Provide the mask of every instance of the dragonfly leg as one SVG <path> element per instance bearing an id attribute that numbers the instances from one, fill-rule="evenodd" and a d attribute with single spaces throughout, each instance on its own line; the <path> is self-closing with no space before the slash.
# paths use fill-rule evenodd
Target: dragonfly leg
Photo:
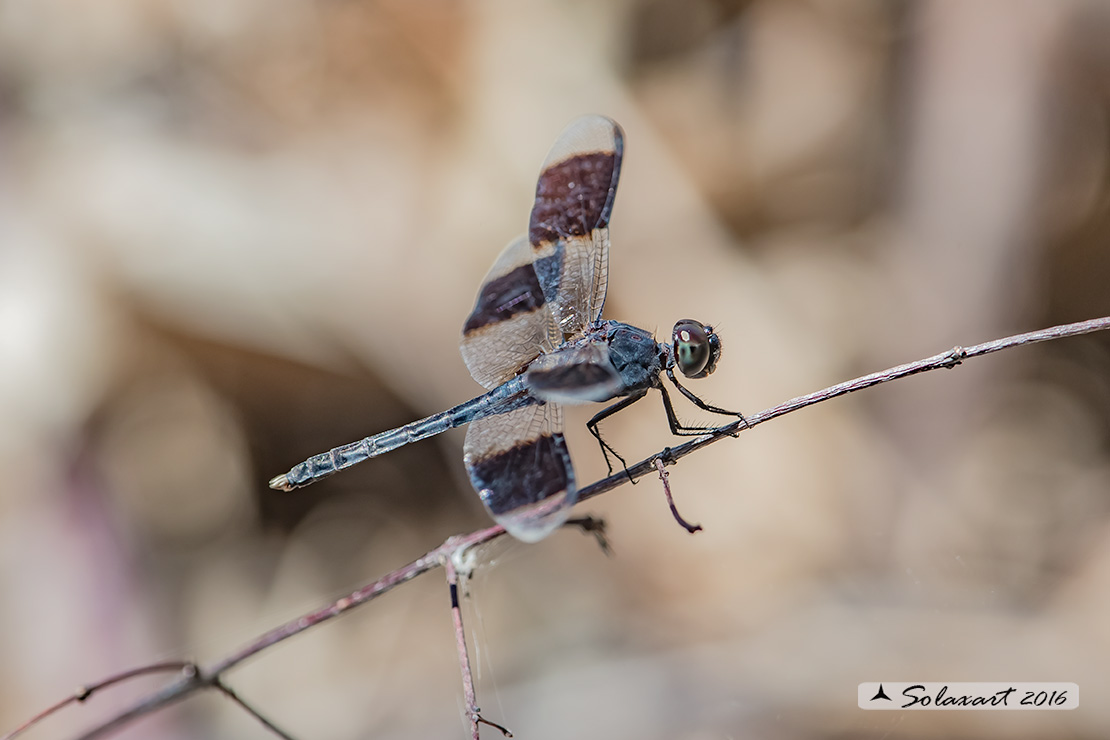
<path id="1" fill-rule="evenodd" d="M 717 407 L 707 403 L 701 399 L 695 394 L 680 384 L 674 374 L 672 369 L 668 369 L 667 374 L 669 379 L 680 392 L 689 400 L 700 408 L 711 413 L 736 417 L 744 422 L 744 426 L 747 427 L 747 422 L 742 413 L 728 410 Z M 687 429 L 699 429 L 702 431 L 711 431 L 714 427 L 684 427 Z M 674 430 L 674 426 L 672 426 L 672 433 Z M 670 418 L 670 411 L 667 416 Z M 669 400 L 667 398 L 665 405 Z M 664 390 L 665 399 L 666 394 Z"/>
<path id="2" fill-rule="evenodd" d="M 664 386 L 658 386 L 661 393 L 671 433 L 677 436 L 698 436 L 716 431 L 717 427 L 690 425 L 684 424 L 679 420 L 675 411 L 669 394 Z"/>
<path id="3" fill-rule="evenodd" d="M 711 431 L 710 427 L 700 427 L 684 425 L 678 418 L 668 392 L 664 386 L 660 385 L 658 387 L 661 393 L 664 407 L 671 433 L 677 436 L 697 436 Z"/>
<path id="4" fill-rule="evenodd" d="M 586 425 L 588 429 L 598 442 L 602 450 L 609 474 L 614 471 L 609 456 L 610 452 L 620 462 L 631 483 L 635 483 L 627 468 L 627 464 L 623 457 L 610 445 L 603 439 L 598 428 L 599 422 L 628 407 L 646 396 L 647 391 L 645 390 L 637 394 L 632 395 L 602 410 L 589 420 Z"/>
<path id="5" fill-rule="evenodd" d="M 589 534 L 594 536 L 599 547 L 605 555 L 612 555 L 612 550 L 606 535 L 606 524 L 605 520 L 597 517 L 587 515 L 587 516 L 568 518 L 563 525 L 565 527 L 577 527 L 585 534 Z"/>

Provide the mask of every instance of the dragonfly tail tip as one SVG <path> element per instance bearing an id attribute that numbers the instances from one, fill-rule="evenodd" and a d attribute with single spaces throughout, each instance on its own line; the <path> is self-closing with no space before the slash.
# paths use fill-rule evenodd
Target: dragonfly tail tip
<path id="1" fill-rule="evenodd" d="M 281 474 L 271 479 L 268 484 L 271 489 L 289 491 L 293 489 L 286 474 Z"/>

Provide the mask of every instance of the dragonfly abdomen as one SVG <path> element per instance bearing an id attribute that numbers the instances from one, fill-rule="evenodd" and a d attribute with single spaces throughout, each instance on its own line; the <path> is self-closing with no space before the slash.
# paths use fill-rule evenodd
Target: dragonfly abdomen
<path id="1" fill-rule="evenodd" d="M 314 456 L 295 466 L 285 474 L 277 476 L 268 483 L 272 489 L 290 490 L 304 486 L 368 459 L 385 453 L 412 442 L 436 435 L 474 420 L 539 402 L 527 393 L 523 378 L 514 378 L 483 395 L 440 413 L 330 450 Z"/>

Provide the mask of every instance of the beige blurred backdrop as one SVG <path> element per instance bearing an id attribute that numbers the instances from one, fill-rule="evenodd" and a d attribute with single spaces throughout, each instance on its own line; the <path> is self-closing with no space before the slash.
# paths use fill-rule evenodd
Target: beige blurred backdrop
<path id="1" fill-rule="evenodd" d="M 614 218 L 608 316 L 665 333 L 686 315 L 719 325 L 725 349 L 719 371 L 695 389 L 714 403 L 751 412 L 866 372 L 1027 329 L 1110 314 L 1110 5 L 1103 2 L 544 0 L 7 0 L 0 9 L 0 732 L 83 684 L 156 659 L 216 660 L 264 632 L 489 521 L 462 472 L 460 430 L 402 449 L 293 495 L 269 491 L 264 482 L 313 453 L 439 411 L 479 392 L 457 354 L 457 336 L 482 276 L 504 244 L 525 229 L 540 163 L 561 127 L 583 112 L 607 113 L 626 128 L 626 153 Z M 1104 738 L 1110 730 L 1110 342 L 1094 336 L 1010 351 L 810 408 L 688 457 L 670 473 L 680 510 L 706 530 L 690 537 L 670 519 L 658 481 L 646 479 L 579 508 L 609 521 L 614 557 L 569 530 L 533 546 L 504 542 L 486 549 L 465 610 L 482 711 L 523 738 Z M 294 737 L 319 739 L 465 737 L 447 589 L 436 571 L 346 616 L 273 649 L 228 675 L 230 685 Z M 854 703 L 859 681 L 1076 681 L 1082 705 L 1074 712 L 861 712 Z M 219 696 L 201 696 L 132 725 L 125 738 L 265 738 L 267 731 Z M 632 461 L 672 443 L 656 396 L 604 423 L 606 437 Z M 45 723 L 28 738 L 72 737 L 159 683 L 148 681 L 110 691 Z M 579 480 L 605 474 L 581 409 L 569 415 Z"/>

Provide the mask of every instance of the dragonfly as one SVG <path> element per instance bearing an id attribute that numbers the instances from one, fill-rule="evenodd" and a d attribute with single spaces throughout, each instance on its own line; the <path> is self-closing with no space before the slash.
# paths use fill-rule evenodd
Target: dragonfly
<path id="1" fill-rule="evenodd" d="M 537 542 L 565 522 L 578 494 L 574 470 L 564 435 L 563 405 L 616 401 L 587 422 L 612 474 L 611 453 L 628 471 L 624 459 L 602 437 L 598 423 L 656 390 L 660 391 L 671 432 L 678 436 L 701 435 L 714 428 L 681 424 L 661 376 L 703 411 L 744 419 L 742 415 L 706 403 L 676 380 L 675 369 L 688 379 L 704 378 L 715 370 L 723 347 L 713 327 L 688 318 L 675 323 L 669 342 L 657 342 L 651 332 L 601 317 L 608 284 L 609 226 L 625 146 L 622 128 L 607 116 L 589 115 L 571 122 L 558 137 L 542 165 L 527 233 L 507 244 L 483 280 L 474 307 L 463 326 L 459 348 L 467 369 L 487 392 L 441 413 L 317 454 L 269 481 L 270 488 L 285 490 L 298 488 L 401 446 L 467 424 L 463 460 L 471 482 L 491 516 L 513 536 L 525 542 Z"/>

